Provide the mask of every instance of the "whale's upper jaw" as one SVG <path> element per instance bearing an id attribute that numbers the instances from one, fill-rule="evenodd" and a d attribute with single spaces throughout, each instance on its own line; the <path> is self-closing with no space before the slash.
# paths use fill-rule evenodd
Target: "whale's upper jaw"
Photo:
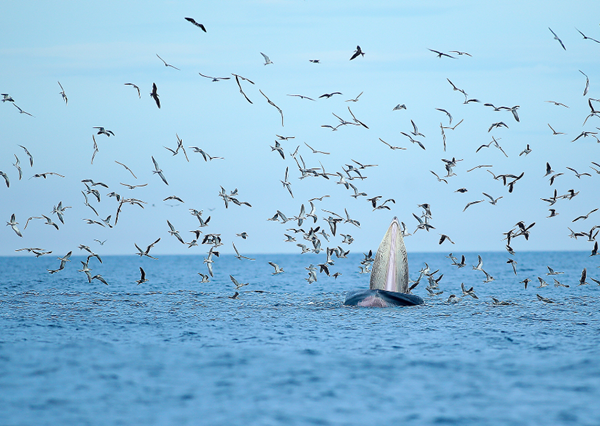
<path id="1" fill-rule="evenodd" d="M 372 269 L 370 287 L 372 290 L 376 289 L 394 292 L 408 293 L 408 268 L 405 248 L 398 218 L 394 217 L 377 251 Z"/>

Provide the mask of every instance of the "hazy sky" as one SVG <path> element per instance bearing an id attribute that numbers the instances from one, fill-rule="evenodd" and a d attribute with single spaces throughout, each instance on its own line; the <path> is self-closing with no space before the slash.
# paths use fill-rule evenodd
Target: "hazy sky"
<path id="1" fill-rule="evenodd" d="M 101 254 L 132 254 L 161 236 L 154 253 L 206 253 L 208 246 L 188 248 L 168 233 L 167 219 L 191 242 L 198 222 L 188 209 L 201 210 L 212 219 L 202 232 L 222 234 L 222 252 L 231 252 L 231 240 L 242 253 L 300 252 L 295 243 L 284 243 L 286 229 L 299 226 L 266 221 L 279 210 L 293 218 L 312 197 L 331 196 L 315 202 L 319 222 L 306 221 L 301 227 L 321 226 L 331 235 L 323 208 L 345 217 L 344 208 L 362 226 L 340 223 L 337 236 L 322 241 L 323 247 L 341 245 L 340 233 L 351 234 L 355 240 L 348 248 L 354 252 L 376 249 L 392 218 L 397 215 L 413 234 L 422 211 L 418 204 L 431 204 L 433 231 L 420 231 L 405 239 L 408 251 L 504 251 L 503 235 L 519 221 L 535 224 L 528 242 L 519 237 L 511 245 L 516 250 L 591 250 L 588 238 L 570 239 L 568 227 L 579 233 L 600 224 L 600 211 L 574 223 L 573 219 L 600 206 L 600 176 L 589 167 L 600 160 L 600 146 L 592 136 L 573 141 L 582 131 L 598 131 L 598 116 L 582 124 L 589 113 L 588 98 L 600 98 L 600 43 L 584 39 L 576 30 L 600 41 L 600 2 L 531 2 L 429 1 L 423 2 L 209 1 L 69 2 L 4 3 L 0 36 L 0 92 L 10 94 L 20 108 L 34 116 L 22 114 L 8 101 L 0 105 L 0 169 L 10 177 L 10 189 L 0 180 L 0 217 L 7 222 L 14 212 L 24 237 L 18 237 L 8 225 L 0 228 L 0 255 L 13 255 L 19 247 L 39 247 L 61 254 L 85 243 Z M 118 202 L 106 195 L 112 191 L 148 202 L 144 209 L 125 204 L 114 229 L 88 224 L 83 219 L 100 220 L 84 203 L 82 178 L 106 183 L 110 189 L 100 187 L 101 202 L 87 195 L 100 217 L 114 220 Z M 299 146 L 296 159 L 334 174 L 355 161 L 379 166 L 361 170 L 366 179 L 350 181 L 369 196 L 353 198 L 337 176 L 303 178 L 291 154 Z M 490 165 L 493 174 L 524 174 L 511 193 L 484 168 L 466 171 L 478 165 Z M 244 99 L 233 79 L 213 82 L 197 73 L 229 78 L 233 72 L 254 81 L 241 84 L 252 105 Z M 555 189 L 560 196 L 572 188 L 580 193 L 572 199 L 559 199 L 553 207 L 559 215 L 550 219 L 547 201 Z M 447 184 L 437 180 L 430 171 L 446 176 L 443 159 L 461 158 Z M 320 126 L 340 124 L 335 115 L 352 122 L 348 107 L 368 128 L 346 124 L 335 131 Z M 221 186 L 252 206 L 225 205 L 219 194 Z M 419 128 L 425 151 L 400 133 L 412 131 L 411 118 Z M 390 210 L 374 210 L 366 198 L 394 199 Z M 455 130 L 445 129 L 447 149 L 444 153 L 440 124 L 449 127 L 449 118 L 436 107 L 452 113 Z M 182 139 L 190 161 L 163 148 L 177 148 L 176 134 Z M 28 217 L 50 216 L 61 229 L 57 230 L 34 218 L 23 231 Z M 64 226 L 51 211 L 61 201 L 67 207 Z M 278 135 L 295 138 L 281 142 L 286 159 L 271 149 Z M 519 123 L 509 111 L 495 111 L 482 103 L 518 108 Z M 211 155 L 225 157 L 207 162 L 189 146 L 198 146 Z M 152 156 L 159 162 L 169 186 L 153 173 Z M 558 175 L 552 187 L 545 175 L 547 161 Z M 464 104 L 465 97 L 446 80 L 482 102 Z M 508 157 L 492 145 L 476 153 L 477 148 L 492 141 L 494 136 Z M 294 197 L 281 185 L 287 167 Z M 157 85 L 161 108 L 149 97 L 153 82 Z M 95 135 L 94 126 L 103 126 L 116 136 Z M 266 101 L 259 89 L 284 112 L 284 127 L 278 111 Z M 36 173 L 55 172 L 66 177 L 31 178 Z M 188 16 L 205 25 L 207 33 L 183 19 Z M 437 244 L 442 232 L 457 244 Z M 366 55 L 348 60 L 358 44 Z M 481 192 L 502 198 L 492 206 Z M 32 168 L 20 144 L 35 157 Z M 429 48 L 456 56 L 438 58 Z M 583 97 L 586 79 L 579 69 L 589 76 L 589 93 Z M 567 167 L 592 174 L 578 178 Z M 59 81 L 67 94 L 68 105 L 61 99 Z M 94 134 L 99 150 L 92 165 Z M 380 139 L 407 150 L 390 150 Z M 139 85 L 142 98 L 124 82 Z M 18 180 L 15 153 L 24 173 Z M 172 195 L 180 197 L 185 203 L 162 200 Z M 260 51 L 268 55 L 274 64 L 265 65 Z M 327 99 L 318 96 L 337 91 L 343 93 Z M 497 121 L 509 126 L 487 131 Z M 180 70 L 164 66 L 157 54 Z M 147 186 L 129 190 L 120 183 Z M 317 149 L 331 154 L 314 154 L 305 144 Z M 548 27 L 565 43 L 564 51 Z M 397 104 L 406 104 L 406 110 L 392 111 Z M 532 153 L 519 156 L 528 143 Z M 128 165 L 136 179 L 115 160 Z M 545 102 L 551 100 L 564 103 L 568 108 Z M 247 241 L 234 235 L 246 231 Z M 301 94 L 317 101 L 286 95 Z M 484 200 L 463 210 L 468 202 Z M 548 125 L 565 134 L 554 135 Z M 296 233 L 297 242 L 310 244 Z M 102 247 L 93 239 L 108 240 Z M 361 94 L 357 102 L 345 102 Z"/>

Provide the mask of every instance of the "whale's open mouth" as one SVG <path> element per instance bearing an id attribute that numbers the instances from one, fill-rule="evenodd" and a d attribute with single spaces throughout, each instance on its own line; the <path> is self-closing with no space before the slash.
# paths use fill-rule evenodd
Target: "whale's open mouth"
<path id="1" fill-rule="evenodd" d="M 367 307 L 378 307 L 411 306 L 423 304 L 423 299 L 416 295 L 408 294 L 408 267 L 406 249 L 404 244 L 402 231 L 398 219 L 394 217 L 376 253 L 372 268 L 369 290 L 358 290 L 350 292 L 346 295 L 345 305 Z"/>
<path id="2" fill-rule="evenodd" d="M 377 251 L 372 269 L 370 285 L 370 289 L 375 290 L 375 289 L 395 292 L 408 293 L 408 268 L 406 251 L 400 226 L 398 219 L 394 217 Z"/>
<path id="3" fill-rule="evenodd" d="M 398 291 L 397 289 L 398 285 L 396 277 L 396 251 L 397 239 L 396 235 L 399 231 L 398 221 L 395 217 L 390 226 L 391 234 L 391 239 L 389 253 L 388 265 L 386 274 L 385 287 L 384 289 L 387 291 Z"/>

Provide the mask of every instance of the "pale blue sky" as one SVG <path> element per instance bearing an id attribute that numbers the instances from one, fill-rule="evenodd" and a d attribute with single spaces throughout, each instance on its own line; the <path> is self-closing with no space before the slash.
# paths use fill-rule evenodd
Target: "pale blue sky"
<path id="1" fill-rule="evenodd" d="M 361 223 L 361 229 L 343 223 L 337 231 L 353 235 L 352 252 L 376 249 L 393 215 L 414 231 L 420 203 L 431 203 L 435 229 L 405 238 L 408 251 L 503 251 L 503 234 L 519 221 L 536 222 L 529 241 L 519 238 L 512 245 L 515 250 L 590 250 L 591 242 L 568 238 L 568 227 L 583 232 L 600 223 L 600 211 L 584 221 L 570 222 L 600 205 L 599 176 L 588 166 L 600 160 L 600 146 L 590 137 L 571 142 L 582 131 L 597 131 L 600 121 L 594 116 L 581 126 L 589 111 L 587 97 L 600 98 L 600 44 L 582 38 L 575 28 L 600 41 L 598 2 L 458 2 L 339 2 L 283 1 L 177 2 L 164 1 L 83 3 L 70 2 L 5 3 L 0 34 L 0 93 L 9 93 L 18 105 L 36 118 L 21 114 L 8 102 L 0 104 L 0 169 L 10 175 L 10 189 L 0 179 L 0 217 L 7 221 L 14 212 L 22 230 L 28 217 L 48 215 L 60 200 L 69 207 L 59 231 L 33 219 L 20 239 L 8 226 L 0 228 L 0 255 L 11 255 L 20 247 L 40 247 L 60 254 L 85 244 L 104 254 L 129 254 L 161 237 L 155 253 L 204 254 L 208 246 L 188 248 L 168 234 L 167 218 L 189 242 L 198 222 L 187 209 L 201 210 L 213 219 L 203 232 L 221 233 L 227 253 L 233 240 L 242 253 L 299 252 L 297 245 L 283 242 L 287 228 L 298 226 L 267 221 L 278 209 L 293 217 L 313 197 L 331 195 L 318 203 L 319 225 L 329 230 L 322 208 L 344 215 L 344 208 Z M 297 148 L 309 167 L 323 167 L 332 174 L 353 160 L 379 166 L 365 170 L 366 180 L 352 182 L 370 196 L 396 199 L 391 210 L 374 211 L 363 197 L 355 199 L 332 177 L 302 179 L 290 154 Z M 117 202 L 105 194 L 112 191 L 149 202 L 145 209 L 125 205 L 115 229 L 86 224 L 82 218 L 98 219 L 83 203 L 81 179 L 105 182 L 100 203 L 91 201 L 103 218 L 116 213 Z M 494 174 L 526 172 L 511 194 L 483 168 L 466 171 L 479 164 L 492 164 Z M 207 162 L 188 148 L 189 164 L 182 155 L 172 156 L 163 146 L 175 148 L 177 133 L 186 147 L 199 146 L 212 155 L 226 158 Z M 560 196 L 573 187 L 580 195 L 554 204 L 560 216 L 548 218 L 548 205 L 539 198 L 549 198 L 556 187 Z M 333 132 L 320 126 L 338 123 L 332 112 L 349 120 L 348 106 L 370 129 L 346 125 Z M 234 80 L 213 83 L 197 73 L 223 77 L 238 73 L 256 83 L 241 83 L 252 104 L 241 96 Z M 221 184 L 228 192 L 238 187 L 240 200 L 251 202 L 253 208 L 231 205 L 227 210 L 218 195 Z M 461 158 L 448 185 L 438 182 L 429 170 L 445 175 L 443 158 Z M 465 120 L 454 131 L 446 130 L 448 150 L 443 152 L 440 124 L 448 125 L 448 118 L 434 108 L 444 108 L 454 116 L 453 124 Z M 425 152 L 399 133 L 411 131 L 411 118 L 424 135 Z M 93 125 L 113 130 L 115 137 L 95 136 L 100 150 L 91 166 Z M 284 143 L 285 161 L 270 149 L 276 134 L 296 137 Z M 482 102 L 519 107 L 520 124 L 507 112 L 495 112 Z M 468 202 L 483 199 L 482 191 L 503 198 L 494 206 L 484 201 L 462 212 Z M 473 55 L 438 59 L 428 48 L 446 52 L 456 49 Z M 463 104 L 464 96 L 453 90 L 446 78 L 483 103 Z M 552 187 L 544 177 L 546 161 L 557 172 L 563 172 Z M 337 90 L 344 94 L 313 102 L 285 95 L 300 94 L 314 98 Z M 166 187 L 153 172 L 151 156 L 155 157 L 170 183 Z M 475 149 L 495 136 L 509 157 L 494 148 Z M 260 95 L 259 88 L 284 111 L 285 127 L 281 126 L 279 113 Z M 159 110 L 148 94 L 156 82 L 163 107 Z M 34 173 L 58 172 L 66 178 L 29 179 Z M 288 166 L 294 199 L 280 183 Z M 207 34 L 183 19 L 187 15 L 206 25 Z M 32 169 L 19 144 L 26 146 L 36 159 Z M 439 233 L 448 234 L 456 244 L 438 245 Z M 510 128 L 487 131 L 491 123 L 504 121 Z M 19 182 L 13 154 L 19 157 L 24 176 Z M 184 204 L 162 202 L 170 194 L 183 198 Z M 357 44 L 366 56 L 348 61 Z M 579 180 L 566 167 L 593 174 Z M 564 52 L 547 27 L 555 31 L 568 48 Z M 113 161 L 125 163 L 137 174 L 137 180 Z M 590 76 L 589 94 L 584 97 L 585 78 L 579 70 Z M 136 83 L 143 93 L 140 99 L 126 82 Z M 389 150 L 378 138 L 408 150 Z M 64 104 L 57 81 L 63 85 L 70 103 Z M 304 142 L 331 155 L 312 154 Z M 149 185 L 130 191 L 119 183 Z M 530 156 L 518 156 L 528 142 L 532 148 Z M 164 67 L 156 54 L 182 70 Z M 266 53 L 274 63 L 265 67 L 260 51 Z M 322 246 L 337 246 L 342 242 L 339 236 Z M 553 136 L 548 124 L 567 135 Z M 562 102 L 571 108 L 550 105 L 546 100 Z M 407 110 L 391 111 L 396 104 L 406 104 Z M 247 241 L 234 235 L 243 231 L 249 232 Z M 344 102 L 363 92 L 357 103 Z M 453 192 L 462 187 L 469 189 L 463 194 Z M 93 239 L 108 240 L 102 247 Z"/>

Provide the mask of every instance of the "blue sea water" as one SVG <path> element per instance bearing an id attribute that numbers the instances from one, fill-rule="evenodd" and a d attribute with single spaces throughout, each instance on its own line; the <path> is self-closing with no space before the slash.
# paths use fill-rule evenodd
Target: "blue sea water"
<path id="1" fill-rule="evenodd" d="M 101 273 L 110 286 L 95 280 L 90 284 L 79 269 L 82 258 L 73 256 L 64 271 L 51 275 L 45 270 L 58 267 L 57 257 L 0 257 L 0 425 L 358 425 L 371 424 L 530 425 L 537 424 L 600 425 L 600 287 L 588 278 L 589 285 L 578 286 L 583 267 L 591 278 L 600 279 L 599 261 L 579 252 L 516 253 L 516 254 L 518 276 L 507 263 L 507 253 L 481 253 L 485 268 L 496 280 L 483 284 L 483 273 L 470 268 L 477 263 L 477 253 L 466 253 L 468 267 L 457 270 L 443 254 L 409 254 L 410 275 L 414 280 L 425 263 L 444 274 L 440 282 L 441 296 L 429 297 L 423 281 L 413 292 L 425 298 L 425 305 L 382 309 L 343 307 L 345 291 L 368 287 L 368 274 L 358 274 L 361 253 L 337 260 L 331 271 L 343 273 L 336 279 L 319 274 L 317 282 L 308 285 L 306 266 L 324 261 L 321 255 L 258 255 L 255 261 L 241 261 L 230 255 L 215 259 L 215 276 L 209 283 L 199 283 L 198 272 L 207 273 L 201 256 L 161 256 L 157 261 L 130 256 L 103 257 L 103 264 L 91 259 L 92 274 Z M 546 266 L 565 273 L 555 277 L 570 288 L 555 288 Z M 247 284 L 236 300 L 229 274 Z M 461 296 L 460 283 L 474 287 L 479 300 Z M 149 282 L 137 286 L 140 265 L 147 271 Z M 275 276 L 267 261 L 277 262 L 286 272 Z M 446 303 L 450 293 L 463 298 L 457 304 Z M 492 304 L 492 296 L 513 304 L 501 306 Z M 538 275 L 551 285 L 538 289 Z M 535 294 L 551 299 L 554 303 L 540 302 Z M 518 281 L 532 279 L 527 289 Z"/>

